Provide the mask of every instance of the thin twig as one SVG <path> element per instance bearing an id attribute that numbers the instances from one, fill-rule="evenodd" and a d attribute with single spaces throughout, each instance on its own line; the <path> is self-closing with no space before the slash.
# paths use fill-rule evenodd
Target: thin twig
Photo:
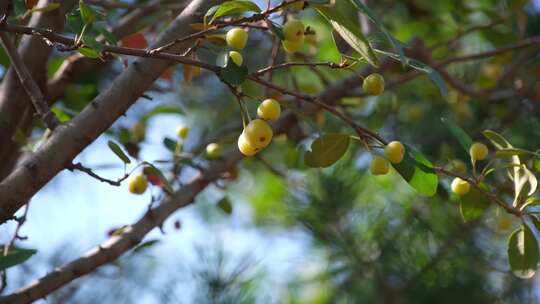
<path id="1" fill-rule="evenodd" d="M 116 180 L 107 179 L 100 176 L 93 172 L 93 170 L 84 166 L 80 163 L 76 163 L 67 167 L 68 170 L 72 171 L 77 170 L 83 172 L 96 179 L 102 182 L 107 183 L 113 186 L 120 186 L 122 182 L 128 178 L 130 174 L 126 173 L 125 172 L 124 176 Z"/>
<path id="2" fill-rule="evenodd" d="M 207 34 L 216 30 L 226 27 L 235 25 L 255 22 L 266 19 L 270 15 L 280 10 L 284 7 L 292 3 L 297 2 L 301 0 L 292 0 L 290 1 L 284 1 L 280 4 L 275 7 L 253 15 L 249 17 L 245 17 L 213 25 L 206 29 L 192 34 L 175 40 L 162 46 L 148 51 L 148 53 L 154 54 L 162 52 L 179 43 L 187 41 L 204 37 Z"/>
<path id="3" fill-rule="evenodd" d="M 20 56 L 14 44 L 6 32 L 0 32 L 0 40 L 13 67 L 17 74 L 21 84 L 31 100 L 37 113 L 48 128 L 54 130 L 60 123 L 54 114 L 50 110 L 47 102 L 39 87 L 33 79 Z"/>

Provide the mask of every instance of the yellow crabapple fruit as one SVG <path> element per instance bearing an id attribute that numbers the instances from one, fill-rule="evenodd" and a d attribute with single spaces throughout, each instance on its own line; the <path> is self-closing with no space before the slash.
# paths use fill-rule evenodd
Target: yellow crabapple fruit
<path id="1" fill-rule="evenodd" d="M 238 139 L 238 146 L 239 150 L 243 155 L 248 156 L 253 156 L 261 149 L 253 147 L 248 141 L 246 137 L 244 132 L 242 132 Z"/>
<path id="2" fill-rule="evenodd" d="M 302 48 L 304 43 L 304 39 L 303 38 L 297 41 L 290 41 L 286 40 L 282 41 L 282 45 L 284 50 L 288 53 L 291 54 L 296 52 Z"/>
<path id="3" fill-rule="evenodd" d="M 283 27 L 283 33 L 286 41 L 292 42 L 296 42 L 300 40 L 304 41 L 304 35 L 305 27 L 303 23 L 301 21 L 292 19 L 286 22 Z"/>
<path id="4" fill-rule="evenodd" d="M 451 184 L 451 190 L 458 195 L 462 196 L 466 194 L 470 191 L 470 183 L 458 177 L 455 177 Z"/>
<path id="5" fill-rule="evenodd" d="M 370 95 L 381 95 L 384 91 L 385 87 L 385 83 L 384 79 L 382 75 L 377 73 L 375 73 L 368 75 L 364 80 L 362 85 L 364 92 L 365 92 Z"/>
<path id="6" fill-rule="evenodd" d="M 214 159 L 218 158 L 221 154 L 221 148 L 219 144 L 215 143 L 211 143 L 206 146 L 206 153 L 208 158 L 210 159 Z"/>
<path id="7" fill-rule="evenodd" d="M 230 59 L 232 59 L 232 60 L 237 66 L 241 66 L 243 63 L 243 59 L 242 54 L 236 51 L 230 51 L 229 54 Z"/>
<path id="8" fill-rule="evenodd" d="M 241 28 L 234 28 L 230 30 L 229 30 L 226 35 L 226 41 L 228 45 L 229 46 L 235 49 L 243 49 L 246 45 L 248 37 L 248 35 L 246 31 Z"/>
<path id="9" fill-rule="evenodd" d="M 481 143 L 477 142 L 470 146 L 469 153 L 473 161 L 479 160 L 483 160 L 487 157 L 488 153 L 488 149 L 487 146 Z"/>
<path id="10" fill-rule="evenodd" d="M 276 120 L 280 117 L 281 111 L 280 105 L 278 101 L 274 99 L 270 98 L 265 100 L 261 103 L 257 109 L 257 114 L 261 119 L 268 120 Z"/>
<path id="11" fill-rule="evenodd" d="M 142 194 L 146 191 L 148 184 L 148 182 L 146 178 L 143 174 L 137 174 L 130 179 L 128 185 L 129 192 L 133 193 L 134 194 Z"/>
<path id="12" fill-rule="evenodd" d="M 273 131 L 269 124 L 265 121 L 261 119 L 255 119 L 250 122 L 244 129 L 245 135 L 247 140 L 253 147 L 261 149 L 265 147 L 270 143 L 273 136 Z"/>
<path id="13" fill-rule="evenodd" d="M 182 139 L 188 138 L 187 137 L 189 133 L 189 128 L 185 126 L 180 126 L 177 130 L 177 136 Z"/>
<path id="14" fill-rule="evenodd" d="M 371 173 L 374 175 L 384 175 L 388 173 L 389 171 L 389 162 L 383 157 L 376 155 L 374 155 L 372 160 L 371 167 Z"/>
<path id="15" fill-rule="evenodd" d="M 385 147 L 384 152 L 384 153 L 386 157 L 390 162 L 394 164 L 398 164 L 403 160 L 405 152 L 405 148 L 403 144 L 401 142 L 397 141 L 392 141 Z"/>

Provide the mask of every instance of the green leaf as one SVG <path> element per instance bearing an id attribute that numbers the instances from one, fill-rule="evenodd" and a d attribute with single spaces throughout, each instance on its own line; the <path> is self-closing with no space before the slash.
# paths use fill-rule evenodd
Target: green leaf
<path id="1" fill-rule="evenodd" d="M 24 262 L 38 251 L 34 249 L 12 248 L 7 255 L 0 255 L 0 271 L 2 271 L 13 266 L 15 266 Z"/>
<path id="2" fill-rule="evenodd" d="M 60 3 L 51 3 L 47 5 L 40 7 L 35 7 L 30 10 L 29 13 L 40 12 L 44 13 L 52 11 L 57 9 L 60 7 Z"/>
<path id="3" fill-rule="evenodd" d="M 269 28 L 272 33 L 278 37 L 281 41 L 285 40 L 285 37 L 282 29 L 283 28 L 278 25 L 277 25 L 273 22 L 269 20 L 267 23 Z"/>
<path id="4" fill-rule="evenodd" d="M 114 35 L 108 30 L 105 27 L 101 26 L 96 26 L 95 29 L 101 34 L 102 34 L 106 41 L 113 45 L 119 44 L 118 43 L 118 41 Z"/>
<path id="5" fill-rule="evenodd" d="M 513 148 L 512 146 L 503 136 L 496 132 L 491 130 L 485 130 L 483 133 L 484 136 L 489 139 L 496 148 L 500 149 L 509 148 Z"/>
<path id="6" fill-rule="evenodd" d="M 141 122 L 145 123 L 151 118 L 157 115 L 164 114 L 183 114 L 184 112 L 181 108 L 177 106 L 167 105 L 161 105 L 154 108 L 142 116 L 144 117 L 141 118 Z"/>
<path id="7" fill-rule="evenodd" d="M 149 167 L 151 171 L 150 174 L 155 175 L 160 179 L 164 186 L 164 189 L 170 194 L 171 194 L 175 191 L 174 190 L 168 179 L 165 177 L 161 170 L 156 167 L 152 164 L 148 162 L 144 161 L 143 164 L 148 166 Z"/>
<path id="8" fill-rule="evenodd" d="M 408 65 L 415 69 L 424 73 L 429 77 L 432 82 L 436 85 L 439 90 L 440 94 L 443 96 L 447 96 L 448 94 L 448 90 L 445 82 L 440 73 L 428 65 L 419 61 L 415 59 L 411 59 L 408 61 Z"/>
<path id="9" fill-rule="evenodd" d="M 142 243 L 137 246 L 133 249 L 133 253 L 138 253 L 145 250 L 150 248 L 160 243 L 160 240 L 156 239 L 152 240 L 149 240 Z"/>
<path id="10" fill-rule="evenodd" d="M 369 7 L 359 0 L 350 0 L 356 7 L 366 15 L 367 15 L 370 20 L 376 25 L 377 29 L 383 33 L 388 41 L 392 46 L 395 51 L 399 54 L 400 60 L 404 65 L 408 65 L 409 59 L 405 55 L 403 50 L 402 43 L 393 37 Z"/>
<path id="11" fill-rule="evenodd" d="M 229 199 L 225 196 L 217 203 L 217 207 L 222 210 L 222 211 L 228 215 L 232 214 L 233 208 L 231 203 Z"/>
<path id="12" fill-rule="evenodd" d="M 407 65 L 414 69 L 424 73 L 429 77 L 432 82 L 436 85 L 439 90 L 439 93 L 443 96 L 447 96 L 448 92 L 448 89 L 444 80 L 440 74 L 435 69 L 424 63 L 420 61 L 406 57 L 406 61 Z M 399 55 L 389 52 L 376 49 L 377 52 L 388 56 L 393 58 L 397 60 L 401 60 Z"/>
<path id="13" fill-rule="evenodd" d="M 82 39 L 83 43 L 89 48 L 93 49 L 94 50 L 99 54 L 99 52 L 103 51 L 104 46 L 96 40 L 96 36 L 92 34 L 87 32 L 88 33 L 85 33 Z"/>
<path id="14" fill-rule="evenodd" d="M 129 158 L 123 151 L 119 145 L 110 140 L 108 142 L 108 146 L 123 162 L 127 164 L 131 162 Z"/>
<path id="15" fill-rule="evenodd" d="M 168 137 L 165 137 L 163 140 L 163 145 L 170 151 L 174 153 L 176 150 L 176 149 L 178 142 Z"/>
<path id="16" fill-rule="evenodd" d="M 485 210 L 490 206 L 490 201 L 482 192 L 475 188 L 471 186 L 470 191 L 466 194 L 460 197 L 460 212 L 464 221 L 469 221 L 474 220 L 479 218 L 483 215 Z M 487 188 L 484 184 L 480 186 L 487 191 Z"/>
<path id="17" fill-rule="evenodd" d="M 241 66 L 236 65 L 233 60 L 229 60 L 229 56 L 227 54 L 226 66 L 220 69 L 220 74 L 225 82 L 231 85 L 239 85 L 243 83 L 246 79 L 248 75 L 248 70 L 245 65 Z"/>
<path id="18" fill-rule="evenodd" d="M 311 151 L 306 152 L 304 159 L 305 164 L 310 167 L 317 168 L 322 168 L 331 166 L 343 156 L 347 150 L 350 142 L 350 136 L 346 134 L 336 133 L 328 133 L 316 139 L 311 145 Z"/>
<path id="19" fill-rule="evenodd" d="M 505 158 L 503 157 L 520 156 L 531 156 L 540 157 L 540 154 L 539 154 L 535 152 L 517 148 L 504 148 L 496 151 L 495 156 L 498 157 Z"/>
<path id="20" fill-rule="evenodd" d="M 403 161 L 398 164 L 393 164 L 393 166 L 396 170 L 409 184 L 412 187 L 419 193 L 426 196 L 432 196 L 436 194 L 438 185 L 438 177 L 435 171 L 434 171 L 432 163 L 428 160 L 419 151 L 408 145 L 406 145 L 406 152 Z"/>
<path id="21" fill-rule="evenodd" d="M 508 260 L 512 271 L 514 275 L 520 278 L 525 279 L 531 278 L 535 274 L 539 260 L 539 250 L 537 240 L 527 226 L 523 226 L 519 229 L 518 229 L 512 233 L 508 241 Z"/>
<path id="22" fill-rule="evenodd" d="M 473 143 L 473 141 L 469 135 L 460 127 L 455 123 L 453 121 L 446 118 L 441 118 L 441 121 L 445 124 L 452 134 L 459 142 L 468 154 L 469 150 Z"/>
<path id="23" fill-rule="evenodd" d="M 378 66 L 378 59 L 369 42 L 356 25 L 341 14 L 335 7 L 321 6 L 320 5 L 315 7 L 319 13 L 328 20 L 336 32 L 355 50 L 369 63 L 374 66 Z M 336 2 L 336 5 L 342 2 Z"/>
<path id="24" fill-rule="evenodd" d="M 535 207 L 540 205 L 540 198 L 535 197 L 531 197 L 527 199 L 525 203 L 525 204 L 519 209 L 524 210 L 529 207 Z M 527 211 L 529 211 L 528 209 Z"/>
<path id="25" fill-rule="evenodd" d="M 79 2 L 79 7 L 82 19 L 85 24 L 90 24 L 94 23 L 96 19 L 96 15 L 92 8 L 85 3 L 83 2 L 85 1 L 81 0 Z"/>
<path id="26" fill-rule="evenodd" d="M 51 111 L 56 117 L 62 123 L 69 121 L 72 119 L 72 116 L 62 109 L 56 106 L 51 109 Z"/>
<path id="27" fill-rule="evenodd" d="M 261 11 L 259 7 L 255 3 L 251 1 L 228 1 L 213 7 L 208 10 L 204 18 L 206 24 L 207 17 L 213 16 L 209 22 L 210 24 L 217 19 L 221 17 L 247 12 L 253 12 L 260 13 Z"/>
<path id="28" fill-rule="evenodd" d="M 511 160 L 512 168 L 508 170 L 511 171 L 512 179 L 514 183 L 514 197 L 513 206 L 517 205 L 521 197 L 522 193 L 525 188 L 526 182 L 530 180 L 530 188 L 536 190 L 536 179 L 532 173 L 526 167 L 522 165 L 520 158 L 516 155 L 511 155 Z M 485 130 L 483 133 L 485 137 L 489 139 L 492 143 L 498 150 L 507 149 L 513 149 L 514 147 L 500 134 L 494 131 L 490 130 Z"/>
<path id="29" fill-rule="evenodd" d="M 84 47 L 82 48 L 77 49 L 78 52 L 86 57 L 94 59 L 100 58 L 100 53 L 95 50 L 90 48 Z"/>

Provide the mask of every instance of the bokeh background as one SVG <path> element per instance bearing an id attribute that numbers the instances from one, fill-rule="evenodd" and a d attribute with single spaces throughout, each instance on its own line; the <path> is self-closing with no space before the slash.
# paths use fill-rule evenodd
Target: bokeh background
<path id="1" fill-rule="evenodd" d="M 480 220 L 464 223 L 445 179 L 437 197 L 421 198 L 394 172 L 384 177 L 374 177 L 367 171 L 371 156 L 357 144 L 333 167 L 322 170 L 309 169 L 302 165 L 301 155 L 314 137 L 297 140 L 278 138 L 260 159 L 247 159 L 238 166 L 238 177 L 211 186 L 197 197 L 196 203 L 175 213 L 163 226 L 163 231 L 154 231 L 145 238 L 149 246 L 130 252 L 114 262 L 56 292 L 41 303 L 538 303 L 538 279 L 522 280 L 512 277 L 506 260 L 506 240 L 513 227 L 520 223 L 493 207 Z M 540 147 L 538 46 L 527 50 L 453 66 L 453 74 L 478 87 L 512 87 L 512 82 L 519 79 L 527 90 L 522 94 L 503 100 L 490 101 L 467 97 L 453 90 L 445 99 L 427 78 L 421 77 L 375 98 L 349 98 L 343 101 L 355 118 L 389 138 L 398 138 L 419 148 L 435 163 L 443 165 L 454 159 L 468 160 L 440 121 L 441 116 L 452 118 L 478 140 L 486 127 L 500 131 L 517 146 L 534 150 Z M 107 239 L 111 232 L 135 221 L 145 212 L 152 198 L 160 190 L 155 188 L 141 196 L 129 194 L 126 182 L 120 187 L 113 187 L 78 172 L 63 171 L 32 199 L 27 221 L 20 232 L 29 239 L 19 243 L 22 247 L 39 249 L 38 253 L 25 263 L 8 271 L 8 293 L 45 274 L 53 268 L 78 257 L 86 251 Z M 184 149 L 195 149 L 204 138 L 218 134 L 219 129 L 241 120 L 233 95 L 211 75 L 205 73 L 186 84 L 181 67 L 175 67 L 172 78 L 159 80 L 148 94 L 153 100 L 142 99 L 112 127 L 110 134 L 103 135 L 75 159 L 101 174 L 114 179 L 123 176 L 124 167 L 107 146 L 107 141 L 137 123 L 150 112 L 163 106 L 177 108 L 179 113 L 154 115 L 146 121 L 146 140 L 140 144 L 139 159 L 149 161 L 170 159 L 172 153 L 162 144 L 165 137 L 176 138 L 176 128 L 182 124 L 191 127 Z M 517 11 L 510 10 L 513 1 L 478 0 L 402 1 L 381 0 L 368 2 L 397 38 L 406 43 L 418 37 L 428 46 L 449 41 L 464 29 L 502 19 L 495 25 L 467 35 L 452 47 L 440 46 L 434 56 L 440 58 L 500 47 L 540 33 L 540 1 L 531 1 Z M 122 69 L 118 62 L 100 72 L 82 77 L 56 108 L 66 113 L 76 113 Z M 309 9 L 297 16 L 316 30 L 318 42 L 305 48 L 303 53 L 315 59 L 338 61 L 339 57 L 324 21 Z M 324 90 L 325 84 L 308 68 L 295 68 L 290 71 L 275 74 L 276 81 L 308 93 Z M 248 49 L 243 55 L 250 69 L 263 66 L 272 45 L 267 34 L 251 33 Z M 301 124 L 306 134 L 345 130 L 343 124 L 324 114 Z M 0 242 L 7 242 L 14 228 L 12 223 L 0 227 Z M 335 81 L 351 72 L 323 70 L 326 80 Z M 225 149 L 235 149 L 235 134 L 218 138 Z M 216 206 L 225 197 L 233 207 L 231 215 Z M 50 66 L 58 65 L 67 54 L 57 53 Z M 187 168 L 180 180 L 186 182 L 195 173 Z M 508 79 L 501 78 L 511 67 L 520 69 Z M 265 95 L 259 88 L 245 87 L 254 96 Z M 399 77 L 400 69 L 384 74 L 387 79 Z M 376 44 L 381 35 L 373 32 L 370 37 Z M 501 219 L 510 219 L 510 227 L 500 225 Z M 40 139 L 43 130 L 35 129 L 35 139 Z"/>

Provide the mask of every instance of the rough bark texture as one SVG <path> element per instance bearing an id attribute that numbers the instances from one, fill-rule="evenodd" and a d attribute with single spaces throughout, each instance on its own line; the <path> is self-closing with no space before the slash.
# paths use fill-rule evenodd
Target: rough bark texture
<path id="1" fill-rule="evenodd" d="M 117 118 L 124 114 L 127 110 L 152 84 L 171 63 L 165 61 L 145 58 L 141 58 L 133 63 L 120 75 L 113 82 L 109 88 L 100 94 L 77 116 L 71 121 L 56 128 L 47 142 L 42 145 L 37 152 L 15 168 L 0 184 L 0 191 L 3 195 L 0 199 L 0 223 L 4 223 L 40 189 L 71 162 L 74 157 L 110 127 Z M 161 36 L 154 45 L 158 46 L 174 40 L 176 38 L 188 35 L 194 31 L 189 25 L 198 22 L 208 8 L 220 1 L 212 0 L 197 0 L 191 2 L 187 8 L 181 13 Z M 171 51 L 180 52 L 186 49 L 190 44 L 184 43 L 175 46 Z"/>
<path id="2" fill-rule="evenodd" d="M 0 86 L 0 158 L 2 161 L 0 164 L 0 181 L 12 170 L 18 155 L 19 147 L 12 139 L 15 132 L 23 120 L 23 116 L 31 116 L 33 112 L 31 102 L 20 83 L 18 77 L 13 69 L 10 68 L 7 73 Z M 41 38 L 34 36 L 26 36 L 21 39 L 19 47 L 19 54 L 36 82 L 43 91 L 46 86 L 47 76 L 47 62 L 50 56 L 52 50 Z M 46 13 L 37 13 L 33 14 L 29 23 L 30 26 L 54 30 L 55 31 L 62 31 L 65 23 L 65 14 L 71 10 L 77 2 L 76 0 L 68 0 L 64 1 L 52 0 L 41 0 L 38 5 L 44 6 L 54 2 L 62 3 L 60 8 Z"/>

